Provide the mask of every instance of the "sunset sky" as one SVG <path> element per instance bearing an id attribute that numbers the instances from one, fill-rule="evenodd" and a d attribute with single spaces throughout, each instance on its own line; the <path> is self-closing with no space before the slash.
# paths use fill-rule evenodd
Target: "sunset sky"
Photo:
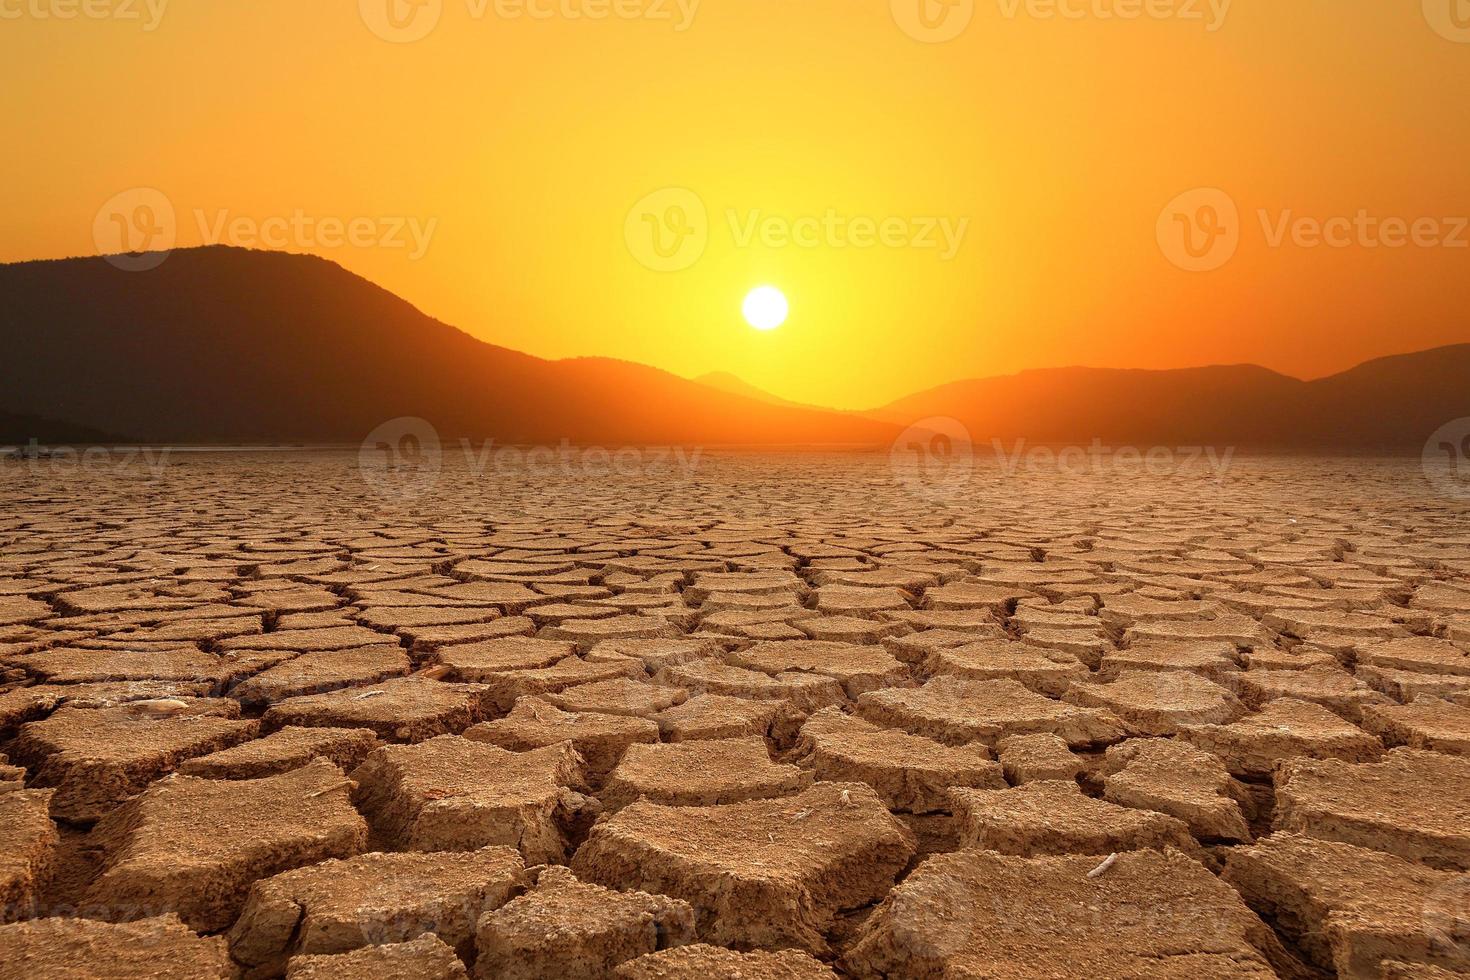
<path id="1" fill-rule="evenodd" d="M 549 358 L 606 354 L 689 375 L 724 370 L 788 399 L 868 408 L 944 381 L 1058 365 L 1161 367 L 1252 361 L 1298 376 L 1321 376 L 1372 357 L 1470 339 L 1470 210 L 1470 5 L 1460 0 L 1245 0 L 981 0 L 920 12 L 913 0 L 770 0 L 432 0 L 421 10 L 402 0 L 87 0 L 106 17 L 61 18 L 83 0 L 0 0 L 0 74 L 6 126 L 0 262 L 97 253 L 107 204 L 151 187 L 173 207 L 177 245 L 248 240 L 253 226 L 286 227 L 283 247 L 325 255 L 481 339 Z M 741 318 L 742 299 L 762 283 L 782 289 L 792 309 L 783 327 L 757 332 Z M 1206 253 L 1204 206 L 1221 203 L 1221 190 L 1239 218 L 1216 211 L 1226 252 Z M 1324 244 L 1282 218 L 1340 219 Z M 1402 247 L 1383 246 L 1382 218 L 1403 221 Z M 334 242 L 330 222 L 357 223 L 358 243 Z M 1170 239 L 1192 223 L 1197 252 Z M 923 24 L 958 35 L 937 44 Z M 672 226 L 695 232 L 679 251 Z"/>

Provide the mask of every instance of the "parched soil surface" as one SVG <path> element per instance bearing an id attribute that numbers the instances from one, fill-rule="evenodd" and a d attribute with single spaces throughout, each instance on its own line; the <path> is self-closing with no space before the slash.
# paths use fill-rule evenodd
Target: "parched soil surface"
<path id="1" fill-rule="evenodd" d="M 1119 465 L 1088 474 L 1006 470 L 982 457 L 959 485 L 884 453 L 699 453 L 694 470 L 476 469 L 446 444 L 436 473 L 359 471 L 356 452 L 178 453 L 156 472 L 0 461 L 0 977 L 519 978 L 881 978 L 1443 980 L 1470 973 L 1470 502 L 1430 495 L 1416 460 L 1235 457 L 1228 472 Z"/>

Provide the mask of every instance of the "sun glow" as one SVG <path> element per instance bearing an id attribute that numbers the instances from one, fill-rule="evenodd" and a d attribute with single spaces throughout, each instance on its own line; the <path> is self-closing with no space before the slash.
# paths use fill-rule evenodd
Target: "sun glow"
<path id="1" fill-rule="evenodd" d="M 780 290 L 772 286 L 761 286 L 752 290 L 744 300 L 743 313 L 747 322 L 757 330 L 766 331 L 772 330 L 782 325 L 788 317 L 789 307 L 787 299 Z"/>

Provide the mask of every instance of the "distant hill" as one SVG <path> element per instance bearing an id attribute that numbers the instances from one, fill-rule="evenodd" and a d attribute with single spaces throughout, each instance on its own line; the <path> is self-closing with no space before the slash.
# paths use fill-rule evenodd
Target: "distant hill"
<path id="1" fill-rule="evenodd" d="M 698 383 L 727 393 L 740 395 L 773 405 L 795 408 L 812 409 L 828 411 L 811 405 L 782 398 L 750 384 L 732 373 L 717 371 L 702 375 L 694 379 Z"/>
<path id="2" fill-rule="evenodd" d="M 1417 449 L 1443 423 L 1470 415 L 1470 343 L 1374 360 L 1329 378 L 1306 382 L 1249 364 L 1159 371 L 1071 368 L 1024 371 L 1014 375 L 956 382 L 915 394 L 867 414 L 902 426 L 930 417 L 950 417 L 962 422 L 976 442 L 1025 439 L 1032 443 L 1101 441 L 1114 444 L 1193 445 L 1300 448 Z"/>
<path id="3" fill-rule="evenodd" d="M 642 365 L 601 358 L 549 361 L 485 343 L 418 311 L 406 301 L 324 259 L 276 252 L 213 247 L 175 251 L 160 267 L 143 273 L 118 270 L 99 257 L 0 265 L 0 340 L 6 381 L 0 389 L 0 412 L 40 417 L 148 442 L 359 442 L 381 423 L 402 416 L 424 417 L 446 438 L 495 439 L 502 443 L 661 444 L 888 444 L 899 430 L 889 423 L 838 413 L 778 406 L 721 391 Z M 0 432 L 0 442 L 25 440 L 29 426 Z"/>
<path id="4" fill-rule="evenodd" d="M 929 417 L 957 418 L 981 444 L 995 438 L 1044 442 L 1308 448 L 1414 449 L 1445 421 L 1470 415 L 1470 343 L 1381 359 L 1308 383 L 1250 364 L 1174 370 L 1049 369 L 943 385 L 862 414 L 823 410 L 780 399 L 725 373 L 690 381 L 650 367 L 601 357 L 550 361 L 478 341 L 326 259 L 284 253 L 214 247 L 176 251 L 156 270 L 130 274 L 97 257 L 0 265 L 0 444 L 39 442 L 358 443 L 387 420 L 411 415 L 428 419 L 445 439 L 494 439 L 502 443 L 746 445 L 813 444 L 887 447 L 901 429 Z"/>

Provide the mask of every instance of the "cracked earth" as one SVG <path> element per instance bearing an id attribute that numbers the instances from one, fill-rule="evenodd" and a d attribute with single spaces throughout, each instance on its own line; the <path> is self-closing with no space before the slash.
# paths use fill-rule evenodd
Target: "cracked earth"
<path id="1" fill-rule="evenodd" d="M 479 472 L 450 460 L 429 475 L 360 474 L 355 453 L 177 454 L 158 470 L 0 466 L 0 977 L 585 978 L 1351 978 L 1433 980 L 1470 975 L 1470 504 L 1432 495 L 1415 460 L 1240 457 L 1223 477 L 1205 469 L 1006 474 L 987 462 L 962 475 L 896 469 L 887 455 L 704 453 L 689 470 Z"/>

